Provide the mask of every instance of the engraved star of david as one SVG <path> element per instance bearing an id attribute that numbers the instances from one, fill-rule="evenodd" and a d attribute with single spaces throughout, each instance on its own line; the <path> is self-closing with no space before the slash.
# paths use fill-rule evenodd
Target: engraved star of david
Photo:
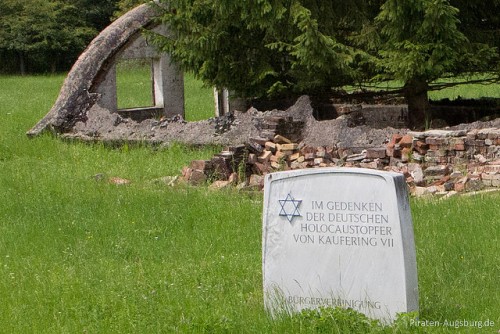
<path id="1" fill-rule="evenodd" d="M 302 200 L 296 200 L 292 197 L 290 193 L 289 193 L 286 198 L 285 200 L 279 200 L 279 201 L 281 208 L 279 215 L 280 216 L 286 216 L 288 221 L 291 223 L 294 217 L 301 217 L 301 215 L 298 209 L 299 205 L 301 204 Z"/>

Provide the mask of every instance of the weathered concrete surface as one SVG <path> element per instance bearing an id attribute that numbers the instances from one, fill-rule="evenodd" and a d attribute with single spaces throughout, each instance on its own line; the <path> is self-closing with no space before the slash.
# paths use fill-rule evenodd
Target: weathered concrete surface
<path id="1" fill-rule="evenodd" d="M 222 118 L 222 122 L 226 122 L 225 131 L 219 131 L 221 120 L 215 119 L 193 122 L 148 119 L 140 121 L 135 121 L 115 113 L 111 114 L 104 111 L 91 113 L 86 121 L 78 121 L 70 132 L 63 135 L 64 138 L 73 138 L 90 141 L 121 142 L 125 141 L 164 144 L 179 142 L 196 145 L 211 144 L 234 145 L 247 143 L 249 139 L 259 137 L 262 133 L 257 120 L 267 117 L 282 116 L 304 123 L 300 140 L 308 146 L 324 146 L 331 145 L 340 148 L 350 148 L 355 153 L 357 148 L 380 147 L 385 145 L 395 133 L 404 134 L 409 130 L 389 127 L 377 129 L 367 125 L 353 126 L 350 117 L 358 117 L 350 114 L 333 120 L 319 121 L 313 117 L 314 112 L 309 96 L 301 96 L 294 105 L 286 110 L 259 111 L 253 108 L 245 112 L 235 112 L 231 119 Z M 463 127 L 500 127 L 500 118 L 494 121 L 477 124 L 464 125 Z"/>
<path id="2" fill-rule="evenodd" d="M 129 38 L 151 23 L 155 15 L 155 8 L 147 3 L 132 10 L 118 19 L 104 30 L 100 35 L 93 40 L 74 65 L 66 78 L 56 102 L 48 114 L 27 133 L 28 136 L 35 136 L 46 130 L 56 133 L 64 133 L 70 131 L 76 123 L 87 119 L 87 112 L 101 96 L 93 89 L 107 72 L 107 66 L 113 66 L 108 62 L 113 56 L 124 45 L 128 42 Z"/>
<path id="3" fill-rule="evenodd" d="M 213 119 L 194 122 L 188 122 L 162 121 L 154 119 L 148 119 L 141 121 L 135 121 L 129 118 L 122 117 L 117 113 L 111 114 L 102 109 L 101 112 L 90 112 L 87 120 L 77 122 L 71 131 L 62 135 L 63 138 L 73 138 L 88 141 L 121 142 L 125 141 L 132 142 L 166 143 L 180 142 L 193 145 L 214 144 L 242 144 L 249 138 L 259 136 L 259 131 L 252 122 L 252 113 L 234 112 L 235 119 L 224 133 L 217 132 L 217 121 Z"/>

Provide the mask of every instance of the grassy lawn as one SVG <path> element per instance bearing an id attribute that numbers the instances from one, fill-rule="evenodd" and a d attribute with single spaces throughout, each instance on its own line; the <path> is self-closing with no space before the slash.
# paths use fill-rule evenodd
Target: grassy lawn
<path id="1" fill-rule="evenodd" d="M 476 99 L 484 97 L 495 98 L 500 98 L 500 84 L 497 83 L 493 84 L 490 83 L 486 84 L 470 84 L 460 85 L 443 89 L 438 91 L 433 91 L 429 93 L 429 98 L 433 100 L 438 100 L 447 98 L 451 100 L 462 99 Z M 476 76 L 472 78 L 462 78 L 461 82 L 469 80 L 477 80 L 483 78 L 479 76 Z M 442 84 L 449 83 L 452 79 L 448 79 L 444 80 L 438 80 L 435 84 Z"/>
<path id="2" fill-rule="evenodd" d="M 458 99 L 479 99 L 484 97 L 491 98 L 500 98 L 500 84 L 497 83 L 491 84 L 492 83 L 482 84 L 475 83 L 477 84 L 465 84 L 429 92 L 429 99 L 435 101 L 443 99 L 455 100 Z M 400 88 L 403 86 L 403 82 L 392 81 L 374 84 L 369 86 L 369 89 L 378 90 L 388 90 Z M 452 79 L 444 79 L 435 81 L 433 84 L 445 84 L 451 82 Z M 472 78 L 463 78 L 458 82 L 463 82 L 468 80 L 476 80 L 481 78 L 479 77 Z M 359 88 L 350 86 L 345 89 L 350 92 Z"/>
<path id="3" fill-rule="evenodd" d="M 412 326 L 409 320 L 402 319 L 393 326 L 387 327 L 372 323 L 353 313 L 327 310 L 322 314 L 310 313 L 271 320 L 263 308 L 261 265 L 261 232 L 262 194 L 232 191 L 219 191 L 184 186 L 168 187 L 153 180 L 163 176 L 176 175 L 190 160 L 208 158 L 214 153 L 214 148 L 193 148 L 177 145 L 162 149 L 147 147 L 126 147 L 112 149 L 96 144 L 67 143 L 47 135 L 30 140 L 24 135 L 50 108 L 58 94 L 63 76 L 0 77 L 0 333 L 325 333 L 496 333 L 500 328 L 500 260 L 500 192 L 453 198 L 446 201 L 412 200 L 412 211 L 415 228 L 420 296 L 420 321 L 494 321 L 495 327 L 442 326 L 434 327 Z M 96 173 L 130 179 L 130 185 L 117 186 L 95 178 Z M 197 101 L 199 110 L 212 110 L 211 100 L 209 106 Z"/>

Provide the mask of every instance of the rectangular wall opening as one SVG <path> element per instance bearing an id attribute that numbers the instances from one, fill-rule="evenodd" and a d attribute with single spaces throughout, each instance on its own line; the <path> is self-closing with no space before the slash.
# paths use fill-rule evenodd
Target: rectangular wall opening
<path id="1" fill-rule="evenodd" d="M 184 73 L 185 108 L 185 119 L 188 121 L 196 121 L 205 120 L 214 117 L 214 97 L 213 88 L 206 86 L 202 81 L 198 79 L 191 73 Z"/>
<path id="2" fill-rule="evenodd" d="M 116 69 L 117 101 L 119 110 L 124 109 L 148 107 L 152 107 L 155 105 L 153 93 L 152 60 L 150 59 L 123 59 L 117 62 Z"/>

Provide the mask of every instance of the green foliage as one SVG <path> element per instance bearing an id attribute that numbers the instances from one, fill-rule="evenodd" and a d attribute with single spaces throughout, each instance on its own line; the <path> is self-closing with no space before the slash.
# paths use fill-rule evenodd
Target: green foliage
<path id="1" fill-rule="evenodd" d="M 167 22 L 174 33 L 170 38 L 158 36 L 152 38 L 160 48 L 171 53 L 174 59 L 180 63 L 185 70 L 192 71 L 207 84 L 219 87 L 226 87 L 240 95 L 249 97 L 301 92 L 326 89 L 352 81 L 354 75 L 353 66 L 355 51 L 342 42 L 353 27 L 343 23 L 349 21 L 347 15 L 353 12 L 352 8 L 363 1 L 354 1 L 347 5 L 332 1 L 309 1 L 307 7 L 304 1 L 294 0 L 265 0 L 250 2 L 195 0 L 164 1 L 165 8 L 162 15 L 162 21 Z"/>
<path id="2" fill-rule="evenodd" d="M 382 38 L 382 44 L 379 51 L 381 58 L 379 64 L 383 73 L 395 79 L 407 82 L 417 78 L 424 78 L 428 82 L 432 81 L 453 70 L 463 60 L 463 56 L 468 50 L 468 39 L 458 30 L 458 10 L 450 5 L 447 0 L 435 0 L 401 1 L 389 0 L 384 3 L 379 14 L 376 19 Z"/>
<path id="3" fill-rule="evenodd" d="M 117 0 L 117 5 L 118 9 L 115 11 L 114 16 L 116 18 L 124 14 L 128 11 L 141 4 L 149 2 L 151 0 L 119 0 L 118 2 Z"/>
<path id="4" fill-rule="evenodd" d="M 381 6 L 380 11 L 371 24 L 366 24 L 362 30 L 353 37 L 353 41 L 367 52 L 365 68 L 375 73 L 373 80 L 398 80 L 404 83 L 404 94 L 408 104 L 409 112 L 409 127 L 416 129 L 423 128 L 429 112 L 428 93 L 432 82 L 443 77 L 481 72 L 493 72 L 499 59 L 498 49 L 491 45 L 471 42 L 460 28 L 460 21 L 459 10 L 451 5 L 449 0 L 406 0 L 402 1 L 388 0 Z M 500 79 L 500 71 L 496 76 Z"/>
<path id="5" fill-rule="evenodd" d="M 161 19 L 174 31 L 168 38 L 156 36 L 152 38 L 156 45 L 172 54 L 174 59 L 209 85 L 227 88 L 244 97 L 256 97 L 303 93 L 316 94 L 347 84 L 351 85 L 365 81 L 398 80 L 403 82 L 411 113 L 410 122 L 413 127 L 423 120 L 426 110 L 428 85 L 439 78 L 468 73 L 500 71 L 497 43 L 500 39 L 495 37 L 480 43 L 467 29 L 497 34 L 499 23 L 495 16 L 485 10 L 488 6 L 498 7 L 498 0 L 493 0 L 477 6 L 461 1 L 438 0 L 370 1 L 264 0 L 257 1 L 165 0 Z M 461 11 L 452 5 L 455 1 L 459 7 L 468 9 L 463 13 L 466 25 L 462 25 Z M 477 7 L 482 10 L 479 16 L 472 10 Z"/>
<path id="6" fill-rule="evenodd" d="M 67 67 L 77 57 L 99 30 L 109 23 L 110 7 L 112 11 L 114 4 L 108 0 L 101 2 L 98 6 L 85 0 L 72 1 L 64 0 L 3 0 L 0 12 L 0 50 L 9 51 L 18 56 L 21 68 L 21 72 L 25 72 L 28 63 L 33 64 L 34 69 L 39 68 L 55 71 L 59 67 Z"/>
<path id="7" fill-rule="evenodd" d="M 431 0 L 403 1 L 387 0 L 381 7 L 380 11 L 371 24 L 367 24 L 354 38 L 358 45 L 372 55 L 370 60 L 376 67 L 378 74 L 374 79 L 394 79 L 409 83 L 417 81 L 422 81 L 429 83 L 444 76 L 478 72 L 490 72 L 494 70 L 498 59 L 498 50 L 494 44 L 471 42 L 460 20 L 469 18 L 470 13 L 461 14 L 457 8 L 452 6 L 448 0 Z"/>
<path id="8" fill-rule="evenodd" d="M 251 6 L 246 2 L 226 2 L 222 1 L 216 5 L 206 1 L 186 1 L 179 0 L 166 3 L 168 8 L 163 16 L 163 21 L 168 21 L 170 28 L 176 32 L 171 39 L 155 38 L 155 42 L 165 51 L 170 52 L 175 60 L 179 62 L 185 69 L 193 71 L 196 75 L 210 85 L 218 87 L 226 87 L 239 92 L 244 92 L 251 96 L 262 94 L 262 82 L 274 83 L 273 79 L 278 75 L 272 64 L 280 62 L 282 57 L 275 58 L 265 47 L 266 34 L 262 27 L 266 20 L 280 20 L 280 9 L 270 12 L 267 1 L 261 1 Z M 253 20 L 252 15 L 258 12 L 257 21 Z"/>
<path id="9" fill-rule="evenodd" d="M 285 51 L 291 60 L 290 65 L 290 72 L 296 79 L 296 89 L 300 91 L 305 91 L 313 89 L 331 87 L 332 85 L 346 83 L 351 81 L 351 72 L 354 51 L 345 45 L 337 41 L 335 36 L 325 34 L 321 31 L 318 21 L 312 17 L 312 12 L 298 2 L 294 2 L 290 7 L 290 14 L 294 28 L 298 31 L 292 41 L 286 42 L 279 41 L 267 44 L 270 49 L 277 49 L 281 52 Z"/>
<path id="10" fill-rule="evenodd" d="M 79 8 L 80 14 L 88 26 L 94 29 L 98 32 L 102 30 L 106 27 L 111 23 L 112 16 L 117 7 L 117 0 L 102 0 L 98 1 L 92 0 L 72 0 L 69 2 Z"/>
<path id="11" fill-rule="evenodd" d="M 89 37 L 93 35 L 95 31 L 85 26 L 84 22 L 79 18 L 79 12 L 76 7 L 59 1 L 50 1 L 31 0 L 25 1 L 22 5 L 13 3 L 11 9 L 16 11 L 16 15 L 8 15 L 2 19 L 2 30 L 4 34 L 2 46 L 4 48 L 22 53 L 45 53 L 52 56 L 55 54 L 69 51 L 75 48 L 82 48 Z"/>
<path id="12" fill-rule="evenodd" d="M 500 0 L 471 1 L 465 0 L 450 0 L 450 3 L 460 11 L 460 29 L 468 38 L 472 43 L 485 43 L 492 46 L 500 47 L 500 18 L 498 14 L 500 11 Z"/>

